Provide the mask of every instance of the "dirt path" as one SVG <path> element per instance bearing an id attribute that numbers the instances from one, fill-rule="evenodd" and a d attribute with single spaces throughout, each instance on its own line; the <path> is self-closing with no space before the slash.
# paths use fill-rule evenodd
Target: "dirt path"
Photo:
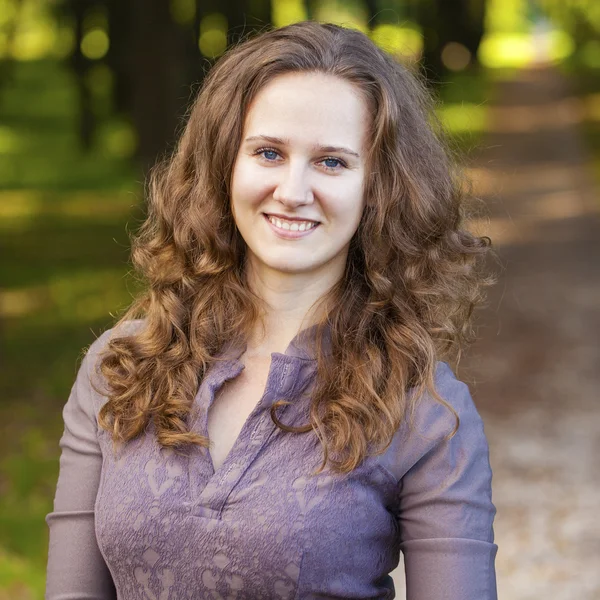
<path id="1" fill-rule="evenodd" d="M 458 375 L 470 385 L 484 422 L 490 445 L 494 477 L 493 498 L 498 510 L 496 524 L 498 590 L 501 600 L 600 600 L 600 311 L 600 201 L 588 170 L 578 123 L 578 105 L 561 76 L 553 70 L 539 69 L 521 73 L 516 80 L 497 83 L 489 131 L 473 171 L 478 193 L 485 199 L 491 219 L 476 226 L 492 237 L 502 268 L 496 288 L 490 294 L 489 307 L 480 315 L 480 339 L 463 362 Z M 404 598 L 402 575 L 398 573 L 398 598 Z"/>

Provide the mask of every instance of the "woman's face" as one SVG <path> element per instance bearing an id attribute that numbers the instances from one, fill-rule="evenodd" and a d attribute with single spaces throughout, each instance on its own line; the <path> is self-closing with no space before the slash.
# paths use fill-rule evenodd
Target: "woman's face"
<path id="1" fill-rule="evenodd" d="M 231 189 L 232 210 L 236 224 L 248 248 L 248 257 L 254 268 L 290 273 L 320 273 L 340 277 L 344 270 L 350 241 L 358 227 L 364 207 L 363 183 L 365 178 L 365 150 L 370 122 L 366 103 L 354 85 L 338 77 L 319 73 L 290 73 L 276 77 L 258 93 L 248 110 L 240 146 L 233 171 Z"/>

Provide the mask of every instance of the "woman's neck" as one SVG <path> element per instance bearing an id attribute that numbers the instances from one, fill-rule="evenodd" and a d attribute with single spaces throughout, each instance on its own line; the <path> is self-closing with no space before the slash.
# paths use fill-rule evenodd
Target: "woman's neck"
<path id="1" fill-rule="evenodd" d="M 264 301 L 265 311 L 262 317 L 262 323 L 258 323 L 248 342 L 246 354 L 250 356 L 267 356 L 272 352 L 284 352 L 291 341 L 301 330 L 306 329 L 317 323 L 322 316 L 323 307 L 314 304 L 325 295 L 340 278 L 332 272 L 315 273 L 285 273 L 267 268 L 263 266 L 259 267 L 249 264 L 246 272 L 248 284 L 253 291 Z"/>

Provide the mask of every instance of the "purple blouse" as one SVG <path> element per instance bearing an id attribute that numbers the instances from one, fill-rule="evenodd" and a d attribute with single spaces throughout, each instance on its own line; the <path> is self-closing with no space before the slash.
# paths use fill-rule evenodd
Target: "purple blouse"
<path id="1" fill-rule="evenodd" d="M 307 424 L 309 397 L 317 373 L 310 328 L 300 333 L 283 353 L 273 353 L 264 394 L 248 418 L 224 463 L 215 472 L 208 450 L 195 447 L 186 456 L 159 448 L 150 425 L 145 435 L 129 443 L 116 455 L 109 434 L 97 426 L 97 414 L 105 399 L 90 384 L 103 385 L 97 369 L 98 356 L 115 330 L 108 331 L 93 343 L 82 364 L 63 412 L 65 427 L 61 441 L 60 471 L 53 510 L 46 518 L 50 531 L 46 595 L 47 600 L 125 600 L 395 598 L 390 572 L 398 565 L 400 552 L 404 553 L 408 600 L 496 600 L 495 563 L 496 548 L 492 527 L 495 511 L 491 498 L 491 473 L 483 425 L 466 386 L 457 380 L 446 363 L 439 363 L 435 379 L 438 392 L 458 412 L 461 424 L 454 438 L 442 439 L 455 427 L 452 412 L 428 396 L 419 403 L 413 429 L 401 425 L 385 454 L 368 458 L 349 475 L 335 475 L 328 471 L 313 477 L 309 474 L 321 463 L 321 447 L 314 433 L 295 434 L 282 431 L 270 420 L 269 405 L 281 398 L 292 402 L 277 413 L 282 422 L 293 425 Z M 196 415 L 192 429 L 207 436 L 207 411 L 221 384 L 241 373 L 243 348 L 230 347 L 205 375 L 195 399 Z"/>

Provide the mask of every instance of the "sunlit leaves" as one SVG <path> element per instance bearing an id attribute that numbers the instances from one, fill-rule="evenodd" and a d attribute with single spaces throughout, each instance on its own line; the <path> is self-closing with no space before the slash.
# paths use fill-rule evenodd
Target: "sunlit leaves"
<path id="1" fill-rule="evenodd" d="M 282 27 L 297 22 L 305 20 L 307 17 L 304 0 L 275 0 L 272 4 L 272 18 L 273 24 L 277 27 Z"/>
<path id="2" fill-rule="evenodd" d="M 378 46 L 400 59 L 418 60 L 423 48 L 423 39 L 419 30 L 416 25 L 409 23 L 405 23 L 401 25 L 397 25 L 388 23 L 375 26 L 370 36 Z"/>
<path id="3" fill-rule="evenodd" d="M 228 25 L 226 17 L 220 13 L 213 13 L 202 18 L 200 25 L 199 46 L 200 50 L 204 56 L 211 58 L 220 56 L 225 50 L 227 46 L 227 29 Z"/>
<path id="4" fill-rule="evenodd" d="M 196 0 L 170 0 L 170 12 L 174 22 L 183 25 L 189 25 L 194 21 L 196 14 Z"/>
<path id="5" fill-rule="evenodd" d="M 109 47 L 109 38 L 107 32 L 99 28 L 95 28 L 85 33 L 81 42 L 81 51 L 84 56 L 89 59 L 94 60 L 102 58 L 107 54 Z"/>
<path id="6" fill-rule="evenodd" d="M 315 9 L 314 19 L 323 22 L 330 22 L 368 32 L 368 27 L 367 25 L 368 17 L 365 4 L 358 0 L 324 0 L 316 4 Z"/>

